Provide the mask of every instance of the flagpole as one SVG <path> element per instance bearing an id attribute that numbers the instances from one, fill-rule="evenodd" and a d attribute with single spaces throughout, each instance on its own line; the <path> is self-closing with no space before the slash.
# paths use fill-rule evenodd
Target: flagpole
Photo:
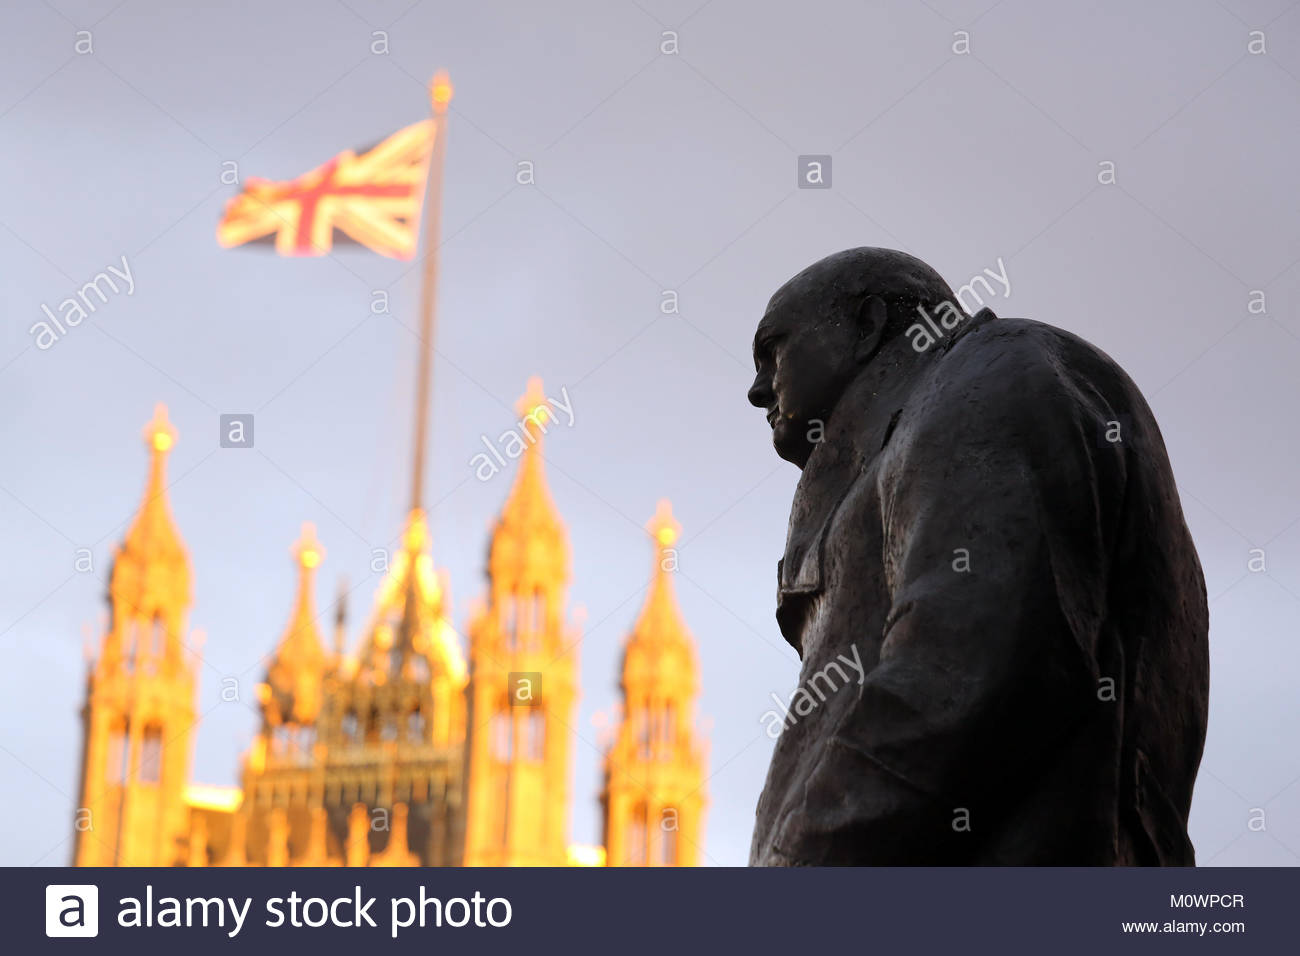
<path id="1" fill-rule="evenodd" d="M 420 303 L 419 358 L 417 371 L 412 498 L 412 511 L 419 510 L 422 504 L 424 466 L 426 454 L 436 311 L 436 295 L 441 209 L 441 185 L 446 136 L 446 114 L 453 90 L 447 73 L 440 70 L 429 84 L 433 118 L 433 139 L 425 192 L 424 255 Z"/>

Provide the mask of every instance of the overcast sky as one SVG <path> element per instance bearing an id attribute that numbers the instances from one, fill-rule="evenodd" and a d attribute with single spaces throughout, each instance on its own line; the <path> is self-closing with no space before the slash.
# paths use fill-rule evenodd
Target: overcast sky
<path id="1" fill-rule="evenodd" d="M 229 160 L 246 176 L 293 178 L 345 148 L 367 145 L 426 115 L 426 78 L 446 66 L 456 86 L 447 151 L 439 331 L 429 475 L 435 562 L 449 571 L 457 628 L 482 590 L 488 526 L 510 487 L 508 473 L 479 482 L 469 460 L 516 420 L 513 404 L 532 374 L 571 397 L 576 421 L 547 439 L 548 476 L 573 546 L 572 608 L 585 608 L 572 841 L 598 842 L 599 716 L 615 703 L 619 651 L 652 569 L 644 521 L 669 497 L 684 528 L 677 591 L 700 650 L 709 757 L 706 862 L 742 865 L 771 746 L 760 715 L 795 686 L 798 662 L 773 622 L 775 575 L 797 471 L 774 456 L 763 414 L 747 405 L 750 336 L 769 295 L 789 276 L 823 255 L 858 244 L 900 247 L 932 263 L 955 286 L 1002 262 L 1012 290 L 988 305 L 1069 328 L 1114 356 L 1144 389 L 1164 432 L 1211 595 L 1212 688 L 1209 736 L 1190 825 L 1201 863 L 1293 865 L 1300 861 L 1300 508 L 1296 473 L 1300 279 L 1300 8 L 1286 0 L 1054 3 L 1020 0 L 758 3 L 751 0 L 605 0 L 551 4 L 414 0 L 47 1 L 5 5 L 0 22 L 0 607 L 0 863 L 61 864 L 69 860 L 79 754 L 83 639 L 102 630 L 109 555 L 141 498 L 147 462 L 139 431 L 162 400 L 180 431 L 170 465 L 172 509 L 194 561 L 192 627 L 206 634 L 193 778 L 230 785 L 257 721 L 251 709 L 217 703 L 220 675 L 245 673 L 277 642 L 289 614 L 295 572 L 288 551 L 303 520 L 314 521 L 328 553 L 320 576 L 322 605 L 346 576 L 354 642 L 372 605 L 371 550 L 394 541 L 407 507 L 417 278 L 407 265 L 353 250 L 310 261 L 217 247 L 213 229 L 232 190 L 218 178 Z M 29 331 L 43 313 L 125 256 L 135 283 L 43 351 Z M 218 414 L 255 413 L 255 450 L 217 449 Z M 830 189 L 796 189 L 799 155 L 831 155 Z M 390 291 L 392 315 L 371 315 L 372 291 Z M 93 549 L 95 573 L 74 571 L 76 549 Z M 663 291 L 677 292 L 680 314 L 660 312 Z M 523 161 L 535 164 L 535 184 L 515 183 Z M 77 54 L 78 30 L 89 30 L 92 52 Z M 1249 570 L 1252 548 L 1264 549 L 1264 571 Z"/>

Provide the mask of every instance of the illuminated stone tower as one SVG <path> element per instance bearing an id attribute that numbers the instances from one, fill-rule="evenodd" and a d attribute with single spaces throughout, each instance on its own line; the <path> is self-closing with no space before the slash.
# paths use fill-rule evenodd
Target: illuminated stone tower
<path id="1" fill-rule="evenodd" d="M 293 550 L 297 582 L 287 621 L 256 693 L 262 723 L 244 759 L 238 787 L 187 782 L 199 661 L 183 647 L 191 584 L 190 560 L 166 506 L 164 465 L 176 437 L 161 405 L 145 433 L 152 457 L 145 498 L 115 556 L 109 587 L 111 621 L 86 677 L 79 812 L 74 823 L 76 865 L 316 866 L 697 864 L 704 806 L 704 750 L 692 727 L 697 678 L 693 647 L 672 595 L 677 527 L 664 504 L 649 528 L 657 543 L 655 575 L 623 660 L 623 714 L 604 764 L 605 846 L 566 845 L 579 637 L 566 615 L 569 562 L 567 532 L 548 491 L 539 443 L 553 416 L 535 378 L 520 406 L 524 419 L 506 453 L 521 463 L 489 543 L 487 602 L 471 615 L 469 669 L 452 626 L 446 578 L 434 571 L 427 520 L 416 490 L 398 551 L 385 561 L 373 613 L 355 654 L 347 656 L 342 594 L 334 611 L 334 648 L 326 650 L 312 590 L 325 553 L 308 523 Z M 233 701 L 243 688 L 222 686 L 221 699 Z"/>
<path id="2" fill-rule="evenodd" d="M 520 402 L 522 457 L 513 488 L 496 523 L 489 548 L 487 603 L 470 625 L 470 664 L 466 866 L 566 865 L 567 817 L 570 794 L 572 723 L 577 691 L 577 633 L 565 621 L 569 567 L 567 532 L 551 498 L 544 474 L 540 443 L 551 416 L 539 379 L 533 378 Z"/>
<path id="3" fill-rule="evenodd" d="M 187 611 L 191 602 L 191 575 L 188 555 L 172 519 L 166 497 L 165 460 L 177 436 L 160 403 L 144 435 L 152 457 L 144 500 L 121 545 L 115 551 L 109 586 L 110 622 L 96 661 L 89 668 L 83 712 L 83 754 L 75 853 L 75 865 L 172 865 L 186 861 L 190 810 L 185 798 L 195 715 L 196 668 L 184 645 Z"/>
<path id="4" fill-rule="evenodd" d="M 670 577 L 677 567 L 675 544 L 680 531 L 667 501 L 660 501 L 657 513 L 647 526 L 655 542 L 655 566 L 648 596 L 625 646 L 621 687 L 623 698 L 622 718 L 605 759 L 603 794 L 604 838 L 609 865 L 695 866 L 700 860 L 705 802 L 705 751 L 694 729 L 695 702 L 698 691 L 698 671 L 692 639 L 682 619 Z"/>
<path id="5" fill-rule="evenodd" d="M 325 554 L 316 537 L 314 525 L 304 522 L 300 538 L 291 550 L 298 568 L 298 585 L 290 620 L 268 670 L 266 683 L 259 687 L 259 699 L 267 723 L 286 744 L 299 745 L 289 748 L 310 751 L 313 741 L 308 732 L 313 726 L 320 711 L 323 680 L 330 663 L 317 623 L 314 595 L 314 576 Z"/>
<path id="6" fill-rule="evenodd" d="M 325 865 L 329 845 L 324 807 L 325 773 L 317 738 L 317 723 L 322 708 L 326 679 L 336 670 L 337 660 L 326 652 L 317 623 L 314 596 L 314 575 L 325 554 L 308 522 L 292 551 L 298 571 L 298 584 L 288 624 L 268 668 L 265 681 L 256 688 L 263 722 L 245 760 L 240 828 L 230 849 L 234 861 L 272 865 Z"/>
<path id="7" fill-rule="evenodd" d="M 348 865 L 407 863 L 432 866 L 459 865 L 464 835 L 463 791 L 466 665 L 452 623 L 445 579 L 435 572 L 430 551 L 430 536 L 424 511 L 417 507 L 409 513 L 401 545 L 376 595 L 376 606 L 357 655 L 326 681 L 327 691 L 318 721 L 318 740 L 323 746 L 323 803 L 334 844 L 344 848 Z"/>

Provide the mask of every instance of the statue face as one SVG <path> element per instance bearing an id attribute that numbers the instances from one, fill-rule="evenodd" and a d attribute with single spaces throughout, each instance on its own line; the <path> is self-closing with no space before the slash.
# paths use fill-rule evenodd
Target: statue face
<path id="1" fill-rule="evenodd" d="M 820 435 L 819 422 L 824 424 L 857 368 L 856 352 L 860 336 L 856 323 L 843 315 L 822 316 L 798 300 L 776 294 L 755 333 L 753 350 L 757 376 L 747 395 L 750 403 L 765 410 L 778 456 L 803 468 Z"/>

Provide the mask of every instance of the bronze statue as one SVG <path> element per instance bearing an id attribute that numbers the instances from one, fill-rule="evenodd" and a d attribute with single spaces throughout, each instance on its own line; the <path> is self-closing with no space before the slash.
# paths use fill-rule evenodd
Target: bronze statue
<path id="1" fill-rule="evenodd" d="M 1203 576 L 1158 427 L 1138 388 L 1110 357 L 1074 335 L 1042 323 L 959 310 L 948 284 L 926 263 L 890 249 L 859 248 L 827 257 L 789 280 L 771 299 L 753 340 L 756 375 L 748 400 L 766 411 L 778 455 L 802 468 L 778 576 L 777 623 L 802 660 L 799 685 L 784 718 L 756 815 L 750 865 L 1194 865 L 1186 822 L 1207 728 L 1208 614 Z"/>

